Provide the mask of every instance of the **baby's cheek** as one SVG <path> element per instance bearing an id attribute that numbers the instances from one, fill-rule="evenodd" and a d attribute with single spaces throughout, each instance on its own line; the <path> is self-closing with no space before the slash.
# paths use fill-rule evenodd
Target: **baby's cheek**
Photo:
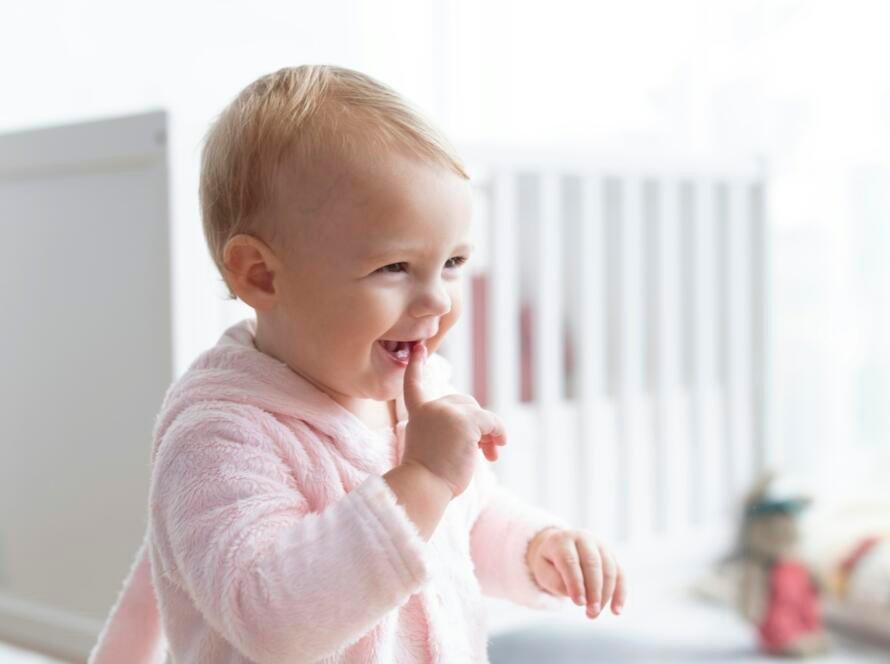
<path id="1" fill-rule="evenodd" d="M 452 306 L 450 311 L 440 319 L 439 328 L 437 334 L 429 340 L 426 344 L 429 353 L 435 352 L 450 329 L 458 320 L 460 316 L 462 304 L 459 298 L 454 298 L 452 301 Z"/>

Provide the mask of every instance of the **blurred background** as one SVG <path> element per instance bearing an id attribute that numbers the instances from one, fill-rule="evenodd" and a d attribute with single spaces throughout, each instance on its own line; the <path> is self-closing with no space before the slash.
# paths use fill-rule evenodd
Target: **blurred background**
<path id="1" fill-rule="evenodd" d="M 211 121 L 242 88 L 264 73 L 303 63 L 331 63 L 359 69 L 392 86 L 428 114 L 465 153 L 476 185 L 479 257 L 467 274 L 468 315 L 444 348 L 459 384 L 528 435 L 497 465 L 500 479 L 522 494 L 606 535 L 647 578 L 655 545 L 676 583 L 648 594 L 636 583 L 626 616 L 584 622 L 562 615 L 540 631 L 538 614 L 492 603 L 494 661 L 757 661 L 752 630 L 721 603 L 694 603 L 684 592 L 733 542 L 740 499 L 759 471 L 774 467 L 815 500 L 804 533 L 808 561 L 828 579 L 861 538 L 890 532 L 890 237 L 890 44 L 886 37 L 890 5 L 881 1 L 699 0 L 600 2 L 419 1 L 70 3 L 37 1 L 4 6 L 0 26 L 0 220 L 4 233 L 0 279 L 5 340 L 0 367 L 0 412 L 7 425 L 0 449 L 0 591 L 0 661 L 84 661 L 145 533 L 151 428 L 165 390 L 233 322 L 252 313 L 243 304 L 226 302 L 202 234 L 197 195 L 201 143 Z M 884 590 L 857 603 L 837 596 L 835 661 L 887 661 L 890 635 L 890 563 L 869 571 Z M 564 654 L 534 660 L 535 644 L 558 644 Z M 516 634 L 528 659 L 508 654 Z"/>

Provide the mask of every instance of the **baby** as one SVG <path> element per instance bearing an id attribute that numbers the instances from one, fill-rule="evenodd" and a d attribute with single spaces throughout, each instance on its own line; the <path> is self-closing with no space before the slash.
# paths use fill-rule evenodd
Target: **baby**
<path id="1" fill-rule="evenodd" d="M 257 314 L 231 327 L 168 390 L 155 425 L 146 537 L 89 660 L 97 664 L 163 662 L 165 651 L 182 663 L 413 662 L 488 662 L 482 593 L 536 608 L 560 608 L 570 597 L 594 619 L 608 604 L 617 615 L 627 596 L 623 573 L 611 551 L 586 530 L 574 530 L 559 517 L 525 503 L 499 483 L 478 450 L 491 462 L 508 439 L 501 419 L 451 386 L 449 364 L 436 350 L 461 313 L 461 267 L 472 253 L 471 191 L 465 171 L 449 143 L 392 90 L 359 72 L 332 66 L 300 66 L 265 75 L 244 89 L 210 128 L 203 154 L 200 190 L 204 228 L 210 252 L 230 292 Z"/>

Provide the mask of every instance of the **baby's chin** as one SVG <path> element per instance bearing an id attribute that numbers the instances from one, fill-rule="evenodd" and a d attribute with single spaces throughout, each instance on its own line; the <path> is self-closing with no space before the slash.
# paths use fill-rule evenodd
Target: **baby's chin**
<path id="1" fill-rule="evenodd" d="M 361 379 L 357 377 L 358 381 L 352 394 L 354 397 L 386 402 L 396 398 L 403 393 L 404 385 L 404 372 L 394 373 L 387 376 L 382 376 L 372 367 Z"/>
<path id="2" fill-rule="evenodd" d="M 404 388 L 403 380 L 399 380 L 397 381 L 392 381 L 392 384 L 380 386 L 373 398 L 379 401 L 389 401 L 397 398 L 403 394 Z"/>

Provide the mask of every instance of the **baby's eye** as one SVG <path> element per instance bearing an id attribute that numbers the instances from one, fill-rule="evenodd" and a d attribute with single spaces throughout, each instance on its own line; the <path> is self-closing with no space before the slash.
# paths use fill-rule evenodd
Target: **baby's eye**
<path id="1" fill-rule="evenodd" d="M 404 262 L 395 263 L 382 267 L 377 271 L 391 273 L 396 273 L 400 271 L 399 269 L 395 270 L 391 270 L 387 269 L 393 267 L 398 268 L 405 265 Z M 455 265 L 448 266 L 446 261 L 446 267 L 456 268 L 466 262 L 467 258 L 462 256 L 457 256 L 449 259 L 449 261 L 455 261 Z"/>
<path id="2" fill-rule="evenodd" d="M 379 268 L 378 272 L 390 272 L 394 273 L 399 271 L 401 270 L 390 270 L 387 268 L 393 267 L 397 267 L 402 266 L 405 264 L 402 262 L 398 262 L 400 263 L 396 263 L 385 266 L 381 268 Z"/>

